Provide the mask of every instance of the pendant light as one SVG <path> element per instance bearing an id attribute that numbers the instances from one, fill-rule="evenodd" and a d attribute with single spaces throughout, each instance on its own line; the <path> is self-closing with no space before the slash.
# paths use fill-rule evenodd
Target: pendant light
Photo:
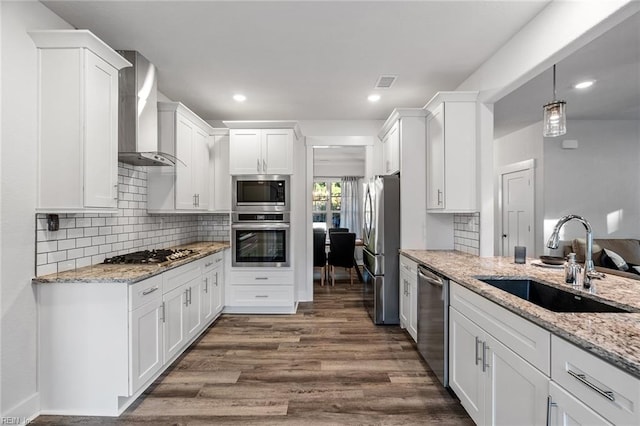
<path id="1" fill-rule="evenodd" d="M 543 106 L 543 137 L 554 137 L 566 134 L 566 102 L 556 100 L 556 66 L 554 63 L 553 70 L 553 101 Z"/>

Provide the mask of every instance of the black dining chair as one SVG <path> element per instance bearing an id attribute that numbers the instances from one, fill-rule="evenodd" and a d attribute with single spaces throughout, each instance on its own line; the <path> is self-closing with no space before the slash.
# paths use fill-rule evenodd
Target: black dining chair
<path id="1" fill-rule="evenodd" d="M 326 231 L 322 229 L 313 229 L 313 264 L 314 268 L 319 267 L 321 268 L 321 286 L 325 286 L 324 285 L 326 274 L 326 261 L 327 261 L 325 245 L 326 243 Z"/>
<path id="2" fill-rule="evenodd" d="M 353 285 L 353 270 L 356 265 L 354 261 L 355 239 L 355 233 L 343 232 L 334 232 L 329 234 L 330 242 L 330 251 L 328 255 L 328 263 L 332 279 L 332 286 L 335 285 L 335 267 L 341 267 L 349 269 L 350 277 L 350 284 Z"/>
<path id="3" fill-rule="evenodd" d="M 336 232 L 343 232 L 341 233 L 347 232 L 348 234 L 349 230 L 348 228 L 329 228 L 328 231 L 329 235 L 330 235 Z"/>

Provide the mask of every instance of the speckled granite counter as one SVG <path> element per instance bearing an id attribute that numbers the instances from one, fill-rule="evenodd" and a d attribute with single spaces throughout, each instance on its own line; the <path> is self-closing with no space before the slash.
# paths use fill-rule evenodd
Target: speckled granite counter
<path id="1" fill-rule="evenodd" d="M 151 265 L 147 264 L 99 264 L 85 267 L 63 272 L 51 274 L 34 278 L 32 282 L 36 284 L 56 283 L 101 282 L 109 283 L 120 282 L 134 283 L 162 273 L 174 268 L 202 258 L 230 247 L 230 243 L 208 242 L 197 242 L 168 248 L 186 248 L 196 251 L 197 253 L 183 259 L 177 260 L 164 265 L 160 264 Z"/>
<path id="2" fill-rule="evenodd" d="M 633 375 L 640 378 L 640 313 L 558 313 L 547 310 L 473 278 L 475 276 L 507 276 L 530 277 L 565 290 L 572 291 L 571 286 L 564 283 L 564 274 L 563 269 L 544 268 L 531 264 L 532 259 L 527 259 L 527 264 L 513 264 L 513 258 L 496 257 L 483 258 L 452 251 L 400 250 L 402 254 L 441 273 L 452 280 L 561 337 Z M 633 309 L 640 312 L 640 281 L 608 275 L 603 280 L 594 280 L 597 293 L 590 296 L 608 303 Z M 574 292 L 585 294 L 580 289 Z"/>

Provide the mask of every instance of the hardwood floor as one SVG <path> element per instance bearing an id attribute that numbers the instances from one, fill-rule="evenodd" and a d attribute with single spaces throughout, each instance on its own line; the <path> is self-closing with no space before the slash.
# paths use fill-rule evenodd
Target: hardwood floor
<path id="1" fill-rule="evenodd" d="M 474 425 L 458 401 L 444 390 L 418 354 L 410 337 L 397 326 L 374 326 L 361 303 L 361 285 L 340 281 L 334 286 L 320 287 L 316 281 L 314 302 L 300 304 L 297 314 L 272 316 L 224 315 L 189 349 L 119 418 L 87 417 L 39 416 L 33 424 L 48 425 L 82 424 L 87 425 L 210 425 L 235 424 L 286 425 L 363 424 L 406 425 L 411 424 Z"/>

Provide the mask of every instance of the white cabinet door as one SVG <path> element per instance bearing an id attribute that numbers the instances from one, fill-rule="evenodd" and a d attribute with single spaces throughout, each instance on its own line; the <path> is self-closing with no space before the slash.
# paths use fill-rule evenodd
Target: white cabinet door
<path id="1" fill-rule="evenodd" d="M 227 212 L 231 210 L 231 176 L 229 170 L 229 135 L 214 135 L 211 145 L 211 156 L 210 167 L 213 171 L 213 176 L 211 188 L 212 197 L 210 201 L 210 210 Z"/>
<path id="2" fill-rule="evenodd" d="M 201 312 L 202 304 L 201 300 L 202 296 L 202 277 L 198 276 L 187 283 L 185 286 L 187 300 L 186 313 L 187 340 L 189 340 L 199 332 L 201 328 L 203 316 Z"/>
<path id="3" fill-rule="evenodd" d="M 219 314 L 222 310 L 224 306 L 224 270 L 222 266 L 218 266 L 214 272 L 214 279 L 213 284 L 212 295 L 213 303 L 212 301 L 214 315 Z"/>
<path id="4" fill-rule="evenodd" d="M 195 127 L 189 119 L 180 114 L 177 114 L 176 121 L 176 155 L 179 160 L 175 166 L 175 203 L 176 209 L 180 209 L 189 210 L 195 208 L 195 195 L 192 184 L 193 164 L 192 160 L 193 138 L 195 131 Z"/>
<path id="5" fill-rule="evenodd" d="M 484 418 L 485 400 L 488 396 L 485 391 L 484 380 L 482 369 L 482 344 L 484 336 L 483 330 L 455 309 L 450 307 L 449 352 L 449 384 L 459 398 L 462 405 L 477 425 L 485 424 Z"/>
<path id="6" fill-rule="evenodd" d="M 417 301 L 417 278 L 413 277 L 415 278 L 409 281 L 409 302 L 408 329 L 409 333 L 417 343 Z"/>
<path id="7" fill-rule="evenodd" d="M 214 314 L 214 290 L 215 270 L 208 270 L 203 273 L 203 277 L 201 301 L 201 313 L 203 320 L 201 321 L 205 324 L 213 318 Z"/>
<path id="8" fill-rule="evenodd" d="M 234 175 L 249 174 L 262 174 L 263 170 L 261 146 L 261 131 L 258 129 L 230 129 L 230 136 L 229 158 L 230 170 L 230 174 Z"/>
<path id="9" fill-rule="evenodd" d="M 167 362 L 180 351 L 187 341 L 185 320 L 186 316 L 187 297 L 184 284 L 165 294 L 163 298 L 165 309 L 164 340 L 164 362 Z"/>
<path id="10" fill-rule="evenodd" d="M 263 173 L 272 174 L 293 174 L 293 129 L 264 129 L 261 134 Z"/>
<path id="11" fill-rule="evenodd" d="M 118 71 L 106 62 L 90 52 L 86 53 L 85 71 L 86 85 L 85 91 L 84 164 L 84 191 L 85 207 L 100 208 L 116 208 L 118 195 L 117 164 L 118 135 L 117 130 L 118 98 Z"/>
<path id="12" fill-rule="evenodd" d="M 133 395 L 136 391 L 159 371 L 163 365 L 163 339 L 162 324 L 163 320 L 162 315 L 163 307 L 161 299 L 157 299 L 142 306 L 132 311 L 130 315 L 131 339 L 130 346 L 131 344 L 130 352 L 131 356 L 130 363 L 131 372 L 129 386 L 130 395 Z"/>
<path id="13" fill-rule="evenodd" d="M 409 298 L 409 291 L 410 283 L 405 272 L 401 270 L 400 275 L 400 281 L 399 285 L 400 291 L 400 325 L 402 328 L 409 329 L 409 307 L 410 303 Z"/>
<path id="14" fill-rule="evenodd" d="M 613 425 L 607 421 L 596 413 L 590 408 L 560 387 L 552 380 L 549 384 L 549 399 L 547 409 L 549 413 L 549 426 L 562 426 Z"/>
<path id="15" fill-rule="evenodd" d="M 543 425 L 546 421 L 546 414 L 549 378 L 488 334 L 484 338 L 484 349 L 483 360 L 485 364 L 486 373 L 484 377 L 486 381 L 487 404 L 485 408 L 485 424 L 496 425 Z"/>
<path id="16" fill-rule="evenodd" d="M 400 155 L 400 145 L 399 122 L 397 121 L 389 131 L 385 137 L 383 142 L 384 146 L 384 161 L 383 168 L 386 174 L 393 174 L 400 171 L 400 163 L 399 159 Z"/>
<path id="17" fill-rule="evenodd" d="M 209 145 L 208 141 L 209 137 L 205 132 L 196 127 L 193 137 L 192 156 L 192 173 L 193 191 L 196 196 L 196 209 L 203 210 L 208 210 L 210 201 L 209 196 L 210 174 L 209 173 Z"/>
<path id="18" fill-rule="evenodd" d="M 444 104 L 440 104 L 427 119 L 427 209 L 444 209 L 445 173 L 445 161 Z"/>

